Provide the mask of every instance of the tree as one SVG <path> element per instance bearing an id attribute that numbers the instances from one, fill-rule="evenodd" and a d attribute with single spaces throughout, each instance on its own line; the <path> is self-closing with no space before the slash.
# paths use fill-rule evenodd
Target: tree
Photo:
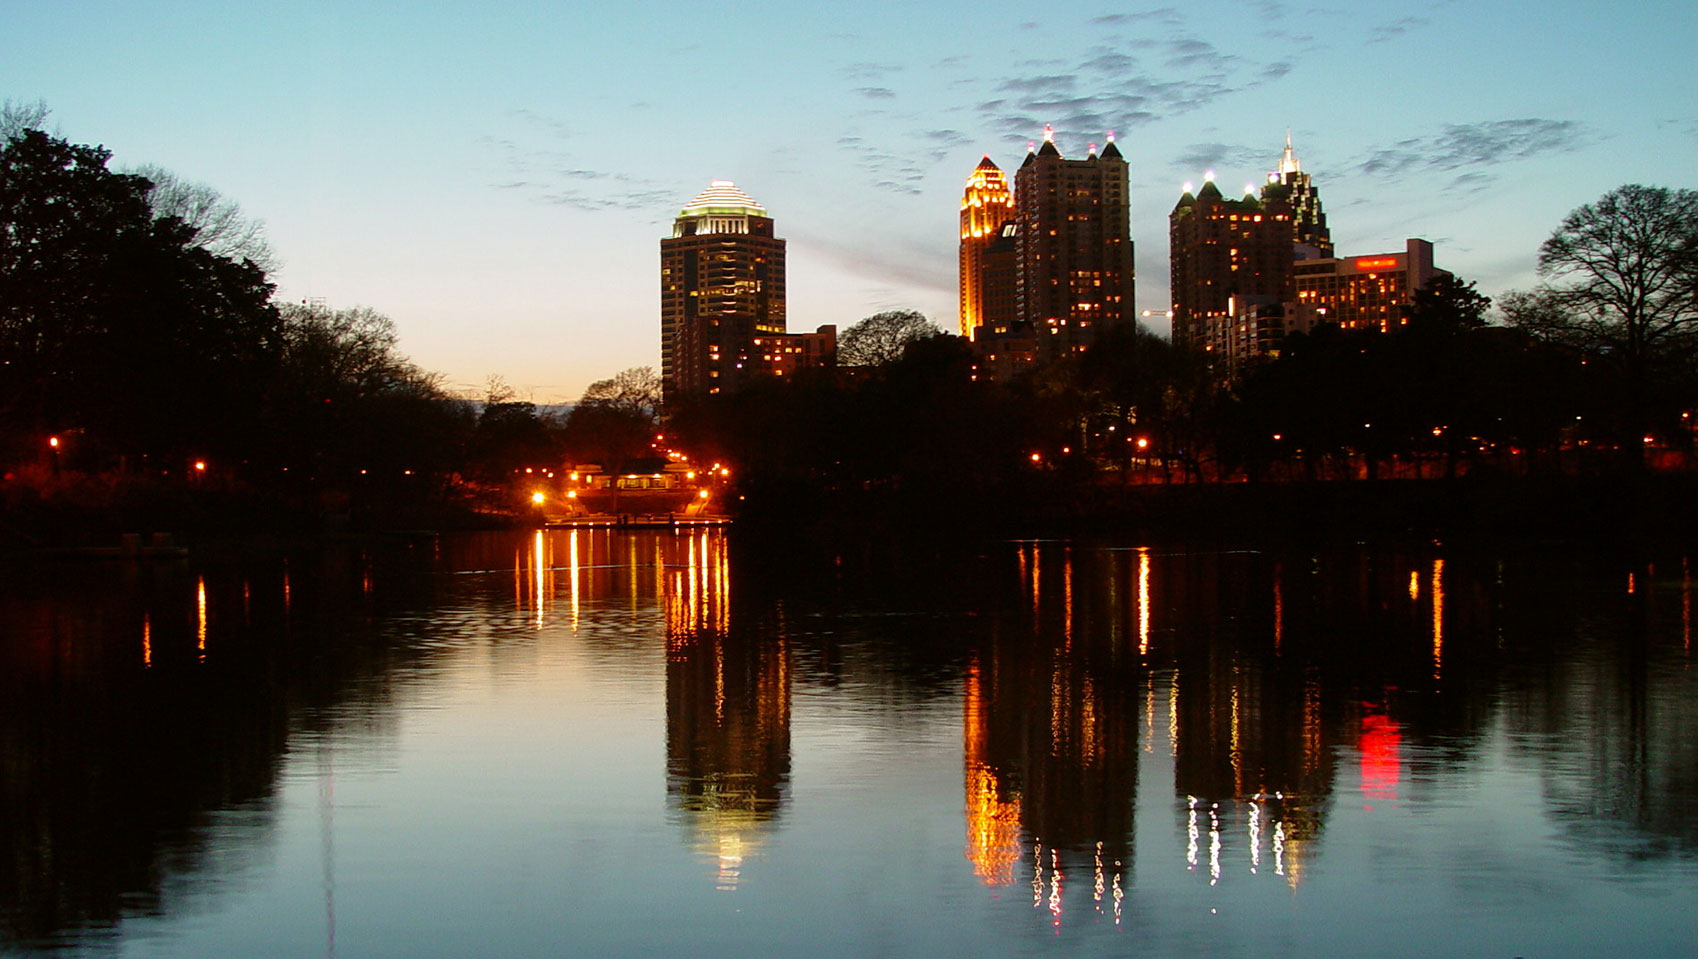
<path id="1" fill-rule="evenodd" d="M 837 340 L 837 361 L 839 366 L 858 367 L 876 367 L 898 360 L 911 343 L 943 334 L 941 330 L 921 313 L 913 310 L 893 310 L 874 314 L 849 327 Z"/>
<path id="2" fill-rule="evenodd" d="M 42 130 L 51 111 L 43 100 L 37 100 L 32 103 L 21 103 L 6 99 L 0 106 L 0 148 L 15 137 L 21 136 L 26 130 Z"/>
<path id="3" fill-rule="evenodd" d="M 146 201 L 150 186 L 146 178 L 107 170 L 108 150 L 72 144 L 29 128 L 0 146 L 0 413 L 13 442 L 31 443 L 31 437 L 52 429 L 82 428 L 121 454 L 233 450 L 253 441 L 252 419 L 278 345 L 278 320 L 263 273 L 250 263 L 237 263 L 194 245 L 192 231 L 175 218 L 155 219 Z"/>
<path id="4" fill-rule="evenodd" d="M 445 472 L 459 455 L 470 417 L 462 404 L 447 397 L 436 374 L 424 372 L 398 351 L 394 322 L 368 306 L 334 310 L 307 304 L 281 305 L 281 349 L 275 376 L 269 387 L 263 431 L 266 438 L 264 457 L 290 468 L 289 478 L 339 484 L 362 476 L 361 484 L 381 486 L 400 476 Z"/>
<path id="5" fill-rule="evenodd" d="M 578 405 L 600 405 L 615 408 L 652 422 L 658 419 L 661 400 L 661 380 L 651 367 L 637 367 L 622 371 L 611 378 L 593 382 L 585 391 Z"/>
<path id="6" fill-rule="evenodd" d="M 661 382 L 651 367 L 626 369 L 612 378 L 593 382 L 567 416 L 562 442 L 569 454 L 579 462 L 597 462 L 613 469 L 626 460 L 649 455 L 651 439 L 658 422 Z"/>
<path id="7" fill-rule="evenodd" d="M 237 203 L 223 196 L 211 186 L 186 180 L 156 165 L 144 165 L 134 169 L 132 173 L 145 177 L 152 185 L 147 197 L 155 218 L 176 217 L 193 231 L 192 243 L 216 255 L 238 261 L 247 260 L 268 274 L 276 268 L 276 258 L 266 239 L 263 224 L 246 216 Z"/>
<path id="8" fill-rule="evenodd" d="M 1540 248 L 1537 273 L 1546 281 L 1531 291 L 1506 294 L 1502 307 L 1510 323 L 1542 339 L 1583 350 L 1610 367 L 1623 385 L 1623 442 L 1634 442 L 1634 434 L 1650 426 L 1659 391 L 1691 362 L 1698 335 L 1698 191 L 1627 184 L 1570 213 Z"/>

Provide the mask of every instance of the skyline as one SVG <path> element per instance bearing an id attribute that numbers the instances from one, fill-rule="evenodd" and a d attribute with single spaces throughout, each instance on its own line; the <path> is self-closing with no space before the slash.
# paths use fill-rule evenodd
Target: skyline
<path id="1" fill-rule="evenodd" d="M 478 390 L 493 373 L 540 403 L 572 402 L 589 383 L 633 366 L 660 366 L 657 248 L 680 208 L 715 179 L 731 179 L 766 207 L 789 246 L 789 329 L 851 324 L 882 309 L 919 308 L 947 331 L 955 328 L 959 197 L 982 155 L 1011 172 L 1050 122 L 1063 155 L 1077 157 L 1112 129 L 1130 167 L 1139 310 L 1167 310 L 1167 217 L 1183 186 L 1212 168 L 1228 196 L 1274 169 L 1287 131 L 1322 195 L 1341 256 L 1401 250 L 1408 236 L 1433 241 L 1438 263 L 1492 296 L 1531 285 L 1538 246 L 1567 212 L 1626 182 L 1688 188 L 1698 151 L 1697 68 L 1679 54 L 1698 13 L 1672 3 L 1608 12 L 1580 3 L 1547 5 L 1536 19 L 1507 4 L 1406 4 L 1364 12 L 1273 3 L 1215 3 L 1180 10 L 1072 4 L 1030 24 L 1030 7 L 1007 3 L 870 6 L 850 21 L 779 4 L 747 4 L 708 18 L 681 3 L 577 12 L 530 2 L 490 16 L 454 7 L 308 5 L 283 11 L 177 3 L 145 11 L 118 4 L 51 5 L 8 12 L 13 27 L 0 42 L 0 98 L 47 102 L 50 133 L 111 148 L 116 169 L 153 163 L 217 189 L 267 226 L 280 298 L 322 297 L 333 307 L 369 306 L 395 319 L 405 353 L 458 390 Z M 866 24 L 901 24 L 874 36 Z"/>

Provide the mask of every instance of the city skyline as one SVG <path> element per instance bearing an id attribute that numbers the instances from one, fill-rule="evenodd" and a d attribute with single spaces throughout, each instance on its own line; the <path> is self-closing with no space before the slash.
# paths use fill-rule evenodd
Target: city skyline
<path id="1" fill-rule="evenodd" d="M 106 144 L 120 169 L 152 163 L 216 188 L 264 223 L 282 266 L 274 275 L 280 298 L 368 306 L 395 318 L 407 354 L 465 391 L 498 374 L 537 402 L 573 401 L 588 383 L 630 366 L 658 366 L 654 239 L 711 178 L 732 179 L 767 204 L 789 243 L 789 328 L 845 327 L 883 308 L 919 308 L 945 329 L 956 328 L 958 215 L 962 179 L 986 153 L 1010 171 L 1049 122 L 1068 157 L 1113 129 L 1129 163 L 1139 310 L 1167 308 L 1167 215 L 1182 187 L 1212 167 L 1228 195 L 1274 170 L 1286 129 L 1325 195 L 1341 251 L 1399 249 L 1411 235 L 1434 241 L 1446 267 L 1491 295 L 1531 285 L 1538 245 L 1567 212 L 1626 182 L 1690 187 L 1698 124 L 1688 97 L 1697 69 L 1678 55 L 1698 13 L 1671 3 L 1610 12 L 1571 2 L 1529 18 L 1507 3 L 1318 11 L 1277 3 L 1223 3 L 1190 9 L 1068 5 L 1038 21 L 1014 3 L 861 9 L 852 20 L 784 6 L 738 8 L 708 18 L 686 7 L 574 12 L 526 4 L 495 15 L 445 8 L 240 10 L 186 3 L 143 11 L 112 4 L 13 10 L 0 53 L 0 97 L 50 106 L 50 129 L 74 142 Z M 872 33 L 877 22 L 901 22 L 897 32 Z"/>

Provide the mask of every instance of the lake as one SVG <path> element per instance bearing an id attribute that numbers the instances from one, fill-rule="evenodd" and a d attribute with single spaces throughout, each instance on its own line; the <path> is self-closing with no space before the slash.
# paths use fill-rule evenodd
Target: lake
<path id="1" fill-rule="evenodd" d="M 0 954 L 208 956 L 1408 956 L 1649 956 L 1689 954 L 1698 935 L 1698 679 L 1692 643 L 1694 557 L 1675 553 L 1422 544 L 1288 551 L 1050 541 L 780 549 L 708 530 L 509 532 L 370 541 L 260 557 L 205 555 L 174 563 L 28 562 L 8 566 L 0 601 Z"/>

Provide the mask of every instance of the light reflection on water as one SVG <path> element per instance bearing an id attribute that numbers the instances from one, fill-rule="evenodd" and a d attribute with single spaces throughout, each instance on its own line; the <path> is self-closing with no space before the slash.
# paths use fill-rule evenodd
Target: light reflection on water
<path id="1" fill-rule="evenodd" d="M 1402 954 L 1639 955 L 1670 953 L 1698 932 L 1698 688 L 1692 667 L 1690 562 L 1684 557 L 1497 556 L 1428 548 L 1289 555 L 1039 542 L 774 559 L 717 530 L 634 532 L 578 530 L 448 537 L 230 564 L 58 566 L 17 571 L 0 594 L 1 951 L 190 956 L 749 952 L 949 954 L 1123 953 Z"/>

